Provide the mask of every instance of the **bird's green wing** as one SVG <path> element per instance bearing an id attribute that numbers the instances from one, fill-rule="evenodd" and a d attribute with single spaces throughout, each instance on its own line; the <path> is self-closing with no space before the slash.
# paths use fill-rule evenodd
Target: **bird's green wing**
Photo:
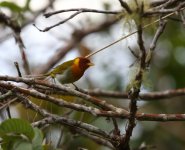
<path id="1" fill-rule="evenodd" d="M 67 61 L 59 65 L 54 68 L 53 69 L 51 72 L 47 73 L 48 76 L 54 77 L 58 74 L 62 74 L 65 70 L 69 69 L 73 64 L 73 60 L 68 60 L 70 61 Z"/>

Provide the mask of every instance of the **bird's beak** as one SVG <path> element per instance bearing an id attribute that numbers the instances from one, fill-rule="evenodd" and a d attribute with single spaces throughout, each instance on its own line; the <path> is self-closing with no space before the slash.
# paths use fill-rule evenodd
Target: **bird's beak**
<path id="1" fill-rule="evenodd" d="M 89 64 L 88 62 L 88 66 L 94 66 L 94 64 L 90 62 Z"/>

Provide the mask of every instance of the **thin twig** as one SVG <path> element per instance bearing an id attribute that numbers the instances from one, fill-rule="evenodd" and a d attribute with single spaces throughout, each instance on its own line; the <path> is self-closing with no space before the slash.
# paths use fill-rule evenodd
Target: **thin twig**
<path id="1" fill-rule="evenodd" d="M 144 16 L 153 15 L 158 14 L 162 15 L 163 14 L 172 13 L 177 11 L 181 11 L 181 7 L 182 9 L 185 5 L 185 2 L 181 2 L 183 3 L 179 3 L 179 5 L 174 7 L 174 8 L 163 9 L 159 9 L 149 10 L 144 13 Z"/>
<path id="2" fill-rule="evenodd" d="M 53 12 L 46 13 L 43 15 L 47 18 L 57 14 L 62 13 L 74 11 L 86 13 L 87 12 L 96 13 L 111 14 L 118 14 L 122 12 L 120 11 L 107 11 L 94 9 L 82 8 L 75 8 L 71 9 L 67 9 L 55 11 Z"/>
<path id="3" fill-rule="evenodd" d="M 150 45 L 150 50 L 152 50 L 153 51 L 156 47 L 157 42 L 160 36 L 163 32 L 167 23 L 168 22 L 164 20 L 160 20 L 162 21 L 159 21 L 159 26 L 156 32 L 151 44 Z"/>
<path id="4" fill-rule="evenodd" d="M 123 8 L 130 14 L 132 14 L 132 10 L 130 8 L 127 3 L 122 0 L 119 0 L 120 3 Z"/>
<path id="5" fill-rule="evenodd" d="M 9 91 L 7 93 L 0 95 L 0 100 L 4 100 L 10 97 L 11 95 L 12 97 L 12 93 L 13 92 Z"/>
<path id="6" fill-rule="evenodd" d="M 184 26 L 185 28 L 185 17 L 183 11 L 181 11 L 180 14 L 180 16 Z"/>
<path id="7" fill-rule="evenodd" d="M 19 66 L 18 62 L 14 62 L 15 68 L 16 66 L 17 72 L 19 77 L 23 77 L 22 76 Z"/>
<path id="8" fill-rule="evenodd" d="M 152 58 L 153 52 L 155 50 L 157 42 L 160 36 L 163 32 L 167 23 L 167 21 L 163 20 L 162 19 L 159 23 L 159 26 L 156 32 L 152 41 L 150 45 L 150 48 L 147 54 L 145 62 L 147 67 L 148 66 L 149 66 L 150 63 Z"/>
<path id="9" fill-rule="evenodd" d="M 84 129 L 88 132 L 91 132 L 95 134 L 99 134 L 98 135 L 108 139 L 111 139 L 111 136 L 109 134 L 102 130 L 92 125 L 78 121 L 71 119 L 55 115 L 50 115 L 50 116 L 42 120 L 32 123 L 33 126 L 40 127 L 44 126 L 46 123 L 49 124 L 53 124 L 60 123 L 64 125 L 73 127 L 73 128 L 77 127 L 75 128 L 80 128 Z"/>
<path id="10" fill-rule="evenodd" d="M 34 23 L 33 26 L 35 26 L 40 32 L 44 32 L 48 31 L 53 28 L 62 24 L 63 24 L 76 16 L 81 13 L 83 12 L 79 11 L 77 12 L 76 12 L 71 15 L 67 18 L 61 21 L 56 24 L 49 27 L 47 27 L 44 29 L 43 30 L 38 28 Z"/>
<path id="11" fill-rule="evenodd" d="M 132 54 L 135 58 L 139 59 L 138 53 L 137 55 L 136 53 L 129 45 L 128 48 Z"/>

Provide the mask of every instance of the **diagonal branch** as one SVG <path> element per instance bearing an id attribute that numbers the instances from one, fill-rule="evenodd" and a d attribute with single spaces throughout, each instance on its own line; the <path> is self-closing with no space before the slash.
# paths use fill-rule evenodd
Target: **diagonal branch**
<path id="1" fill-rule="evenodd" d="M 59 22 L 58 23 L 51 26 L 47 27 L 44 29 L 39 29 L 34 23 L 33 25 L 41 32 L 46 32 L 52 29 L 53 28 L 65 23 L 66 22 L 70 20 L 79 14 L 83 12 L 79 11 L 77 12 L 76 12 L 71 15 L 67 18 Z"/>
<path id="2" fill-rule="evenodd" d="M 130 14 L 132 14 L 132 10 L 131 9 L 125 1 L 121 0 L 119 0 L 120 3 L 123 8 Z"/>
<path id="3" fill-rule="evenodd" d="M 50 83 L 46 83 L 42 81 L 36 81 L 33 79 L 16 77 L 0 76 L 0 80 L 9 81 L 21 82 L 25 83 L 29 85 L 39 84 L 45 86 L 50 87 L 57 90 L 60 90 L 81 98 L 98 106 L 106 110 L 112 110 L 109 112 L 110 114 L 115 112 L 119 114 L 126 114 L 129 112 L 121 108 L 113 106 L 115 105 L 110 104 L 105 101 L 91 96 L 69 88 L 61 85 L 52 84 Z M 72 103 L 67 102 L 60 99 L 57 99 L 53 97 L 37 91 L 33 89 L 28 89 L 20 87 L 17 86 L 10 83 L 0 82 L 0 85 L 5 88 L 13 90 L 12 89 L 25 94 L 28 95 L 38 98 L 44 99 L 51 102 L 56 104 L 62 106 L 70 108 L 74 108 L 75 110 L 79 110 L 83 111 L 88 112 L 96 116 L 97 115 L 99 114 L 104 115 L 104 111 L 96 108 L 87 107 L 83 105 Z"/>
<path id="4" fill-rule="evenodd" d="M 95 13 L 110 14 L 118 14 L 122 12 L 120 11 L 107 11 L 94 9 L 82 8 L 74 8 L 72 9 L 65 9 L 52 12 L 46 13 L 43 15 L 47 18 L 48 18 L 54 15 L 61 13 L 70 12 L 74 11 L 86 13 L 86 12 Z"/>

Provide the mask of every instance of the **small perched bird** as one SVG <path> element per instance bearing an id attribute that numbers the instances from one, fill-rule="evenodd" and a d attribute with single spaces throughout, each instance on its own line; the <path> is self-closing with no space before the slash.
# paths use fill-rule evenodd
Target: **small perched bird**
<path id="1" fill-rule="evenodd" d="M 94 65 L 88 58 L 82 57 L 78 57 L 72 60 L 67 61 L 61 64 L 54 68 L 53 69 L 53 70 L 45 74 L 44 76 L 53 78 L 54 79 L 56 78 L 60 83 L 64 84 L 73 83 L 78 80 L 82 77 L 84 73 L 89 67 Z"/>

